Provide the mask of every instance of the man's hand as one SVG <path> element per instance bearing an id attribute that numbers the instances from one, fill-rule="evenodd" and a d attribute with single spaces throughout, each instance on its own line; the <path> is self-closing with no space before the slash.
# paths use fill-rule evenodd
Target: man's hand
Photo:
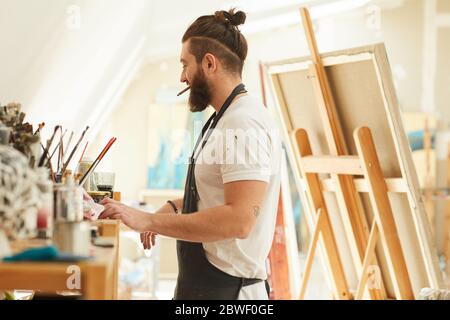
<path id="1" fill-rule="evenodd" d="M 155 246 L 156 242 L 156 235 L 158 234 L 151 232 L 144 232 L 140 234 L 141 243 L 143 244 L 144 249 L 150 249 Z"/>
<path id="2" fill-rule="evenodd" d="M 82 188 L 83 196 L 83 200 L 88 201 L 93 200 L 93 199 L 84 188 Z"/>
<path id="3" fill-rule="evenodd" d="M 89 205 L 89 203 L 94 201 L 84 188 L 82 188 L 83 194 L 83 211 L 84 219 L 87 220 L 92 220 L 92 217 L 94 213 L 92 209 Z"/>
<path id="4" fill-rule="evenodd" d="M 145 250 L 146 249 L 150 249 L 155 246 L 157 233 L 151 232 L 144 232 L 140 234 L 140 236 L 141 242 Z M 159 213 L 174 214 L 172 206 L 168 203 L 167 203 L 162 206 L 162 207 L 158 209 L 155 213 Z M 183 203 L 183 199 L 182 198 L 180 199 L 176 199 L 172 201 L 174 202 L 177 207 L 181 207 Z"/>
<path id="5" fill-rule="evenodd" d="M 150 214 L 142 212 L 136 209 L 127 206 L 121 203 L 116 201 L 109 198 L 106 198 L 101 201 L 101 204 L 105 207 L 104 211 L 100 214 L 99 219 L 120 219 L 124 224 L 133 229 L 139 232 L 145 232 L 148 219 L 150 218 Z"/>

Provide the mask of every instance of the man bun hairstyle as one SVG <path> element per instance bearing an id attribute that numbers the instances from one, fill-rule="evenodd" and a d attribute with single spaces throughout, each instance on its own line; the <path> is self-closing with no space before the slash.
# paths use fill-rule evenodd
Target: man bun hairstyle
<path id="1" fill-rule="evenodd" d="M 216 19 L 224 23 L 229 23 L 234 26 L 238 26 L 244 24 L 246 19 L 246 15 L 244 12 L 240 11 L 234 12 L 235 9 L 232 9 L 229 11 L 220 10 L 222 11 L 216 11 L 215 14 Z"/>
<path id="2" fill-rule="evenodd" d="M 235 11 L 235 8 L 228 11 L 216 11 L 214 15 L 205 15 L 200 17 L 189 26 L 182 38 L 182 43 L 189 41 L 189 47 L 190 51 L 196 58 L 197 63 L 201 62 L 205 54 L 210 53 L 218 57 L 224 66 L 228 71 L 242 75 L 242 71 L 245 60 L 247 56 L 247 43 L 245 38 L 237 27 L 245 23 L 246 15 L 243 11 Z"/>

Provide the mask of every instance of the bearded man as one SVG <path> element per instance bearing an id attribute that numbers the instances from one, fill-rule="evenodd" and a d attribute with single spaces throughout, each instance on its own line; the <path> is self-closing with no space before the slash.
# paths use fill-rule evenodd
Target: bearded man
<path id="1" fill-rule="evenodd" d="M 273 239 L 280 186 L 281 144 L 276 126 L 269 112 L 258 98 L 248 94 L 242 82 L 242 73 L 247 53 L 247 43 L 238 26 L 245 22 L 246 15 L 241 11 L 230 10 L 200 17 L 190 25 L 182 38 L 182 50 L 180 60 L 183 67 L 180 80 L 190 87 L 189 105 L 192 112 L 200 112 L 211 106 L 215 111 L 206 123 L 190 158 L 183 199 L 171 199 L 161 208 L 153 214 L 148 214 L 109 199 L 104 200 L 105 209 L 99 218 L 111 218 L 120 219 L 131 228 L 141 233 L 141 239 L 145 249 L 151 248 L 155 243 L 155 236 L 159 234 L 177 239 L 177 251 L 179 270 L 174 299 L 268 299 L 266 263 Z"/>

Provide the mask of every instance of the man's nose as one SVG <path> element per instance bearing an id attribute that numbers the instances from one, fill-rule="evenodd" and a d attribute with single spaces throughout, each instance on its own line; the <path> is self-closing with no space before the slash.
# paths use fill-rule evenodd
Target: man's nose
<path id="1" fill-rule="evenodd" d="M 185 75 L 185 72 L 183 71 L 180 78 L 180 82 L 184 83 L 187 82 L 187 79 Z"/>

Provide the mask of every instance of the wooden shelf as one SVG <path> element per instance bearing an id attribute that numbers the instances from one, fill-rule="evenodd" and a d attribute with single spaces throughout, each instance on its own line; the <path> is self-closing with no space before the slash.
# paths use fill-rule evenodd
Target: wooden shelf
<path id="1" fill-rule="evenodd" d="M 94 246 L 91 248 L 93 259 L 88 261 L 72 262 L 14 262 L 0 263 L 0 291 L 8 291 L 18 289 L 39 291 L 43 293 L 54 294 L 58 291 L 68 291 L 67 283 L 68 279 L 71 274 L 68 268 L 74 265 L 79 266 L 81 273 L 81 289 L 76 291 L 81 291 L 83 298 L 96 300 L 105 299 L 117 299 L 118 280 L 119 220 L 97 220 L 94 225 L 99 226 L 100 236 L 110 237 L 114 237 L 114 247 L 110 248 L 105 248 Z M 46 241 L 38 240 L 25 240 L 12 243 L 13 252 L 19 252 L 27 248 L 43 246 L 50 244 Z"/>

